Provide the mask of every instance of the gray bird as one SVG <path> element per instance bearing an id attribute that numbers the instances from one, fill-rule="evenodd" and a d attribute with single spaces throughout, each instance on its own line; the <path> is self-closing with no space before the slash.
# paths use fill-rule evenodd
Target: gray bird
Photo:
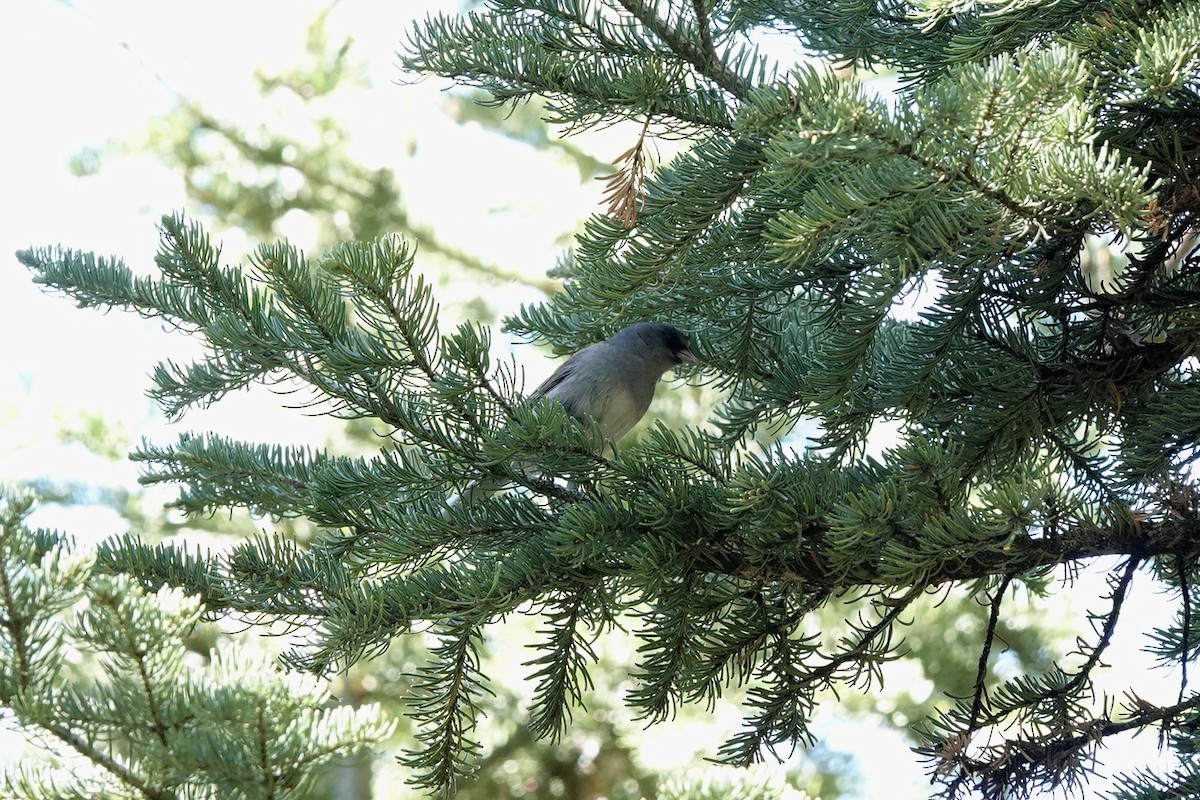
<path id="1" fill-rule="evenodd" d="M 579 421 L 595 420 L 607 441 L 616 442 L 625 436 L 646 413 L 653 398 L 655 387 L 665 372 L 681 364 L 697 364 L 698 360 L 690 348 L 688 337 L 676 328 L 666 323 L 644 322 L 623 329 L 606 340 L 587 346 L 573 355 L 531 393 L 530 398 L 542 397 L 559 401 L 570 415 Z M 462 494 L 451 499 L 450 505 L 492 494 L 504 485 L 490 479 L 483 479 L 467 487 Z"/>

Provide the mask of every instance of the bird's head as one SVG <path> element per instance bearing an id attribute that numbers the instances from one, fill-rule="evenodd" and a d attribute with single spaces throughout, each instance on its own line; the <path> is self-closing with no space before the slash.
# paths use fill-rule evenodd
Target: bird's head
<path id="1" fill-rule="evenodd" d="M 611 339 L 614 344 L 631 344 L 639 342 L 645 347 L 655 360 L 664 364 L 663 370 L 682 364 L 698 364 L 699 360 L 692 350 L 688 336 L 672 325 L 656 322 L 645 322 L 633 325 L 614 335 Z"/>

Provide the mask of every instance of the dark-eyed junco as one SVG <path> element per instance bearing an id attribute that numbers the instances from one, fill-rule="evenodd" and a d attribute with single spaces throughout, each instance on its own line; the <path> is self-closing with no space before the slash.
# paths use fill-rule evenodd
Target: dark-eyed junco
<path id="1" fill-rule="evenodd" d="M 580 421 L 595 420 L 607 441 L 616 442 L 627 434 L 646 413 L 653 398 L 656 385 L 666 371 L 678 365 L 698 363 L 686 335 L 668 323 L 644 322 L 623 329 L 606 340 L 587 346 L 573 355 L 531 393 L 530 398 L 543 397 L 560 401 L 569 414 Z M 490 479 L 483 479 L 468 486 L 462 493 L 449 501 L 451 505 L 492 494 L 504 485 Z"/>

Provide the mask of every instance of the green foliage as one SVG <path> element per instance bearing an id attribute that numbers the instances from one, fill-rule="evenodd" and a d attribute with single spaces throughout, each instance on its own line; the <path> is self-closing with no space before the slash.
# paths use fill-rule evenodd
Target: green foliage
<path id="1" fill-rule="evenodd" d="M 32 497 L 17 492 L 0 495 L 0 600 L 4 624 L 0 632 L 0 699 L 25 733 L 62 759 L 58 768 L 41 765 L 16 768 L 0 776 L 4 797 L 303 798 L 331 765 L 386 737 L 391 726 L 382 720 L 377 706 L 328 708 L 328 695 L 309 677 L 282 674 L 266 655 L 229 645 L 200 656 L 186 647 L 205 609 L 199 600 L 167 586 L 152 594 L 139 589 L 128 575 L 95 572 L 92 555 L 62 534 L 25 527 Z"/>
<path id="2" fill-rule="evenodd" d="M 745 771 L 735 773 L 730 770 L 694 770 L 685 776 L 679 776 L 665 782 L 660 795 L 661 800 L 806 800 L 809 795 L 789 787 L 776 777 Z"/>
<path id="3" fill-rule="evenodd" d="M 488 12 L 470 12 L 462 17 L 434 17 L 412 30 L 404 63 L 411 70 L 461 77 L 487 91 L 498 104 L 539 94 L 548 100 L 549 120 L 571 126 L 611 122 L 645 113 L 648 107 L 688 125 L 728 128 L 731 124 L 723 91 L 739 91 L 750 85 L 751 77 L 765 69 L 763 60 L 749 47 L 738 47 L 719 62 L 688 37 L 680 35 L 683 4 L 670 5 L 671 16 L 661 20 L 649 13 L 649 25 L 630 24 L 604 7 L 578 0 L 539 2 L 494 2 Z M 700 62 L 711 69 L 706 73 L 695 65 Z"/>
<path id="4" fill-rule="evenodd" d="M 592 217 L 560 269 L 565 291 L 510 318 L 509 329 L 571 351 L 637 319 L 660 318 L 694 330 L 704 376 L 724 397 L 709 429 L 654 427 L 611 457 L 600 456 L 596 428 L 576 425 L 553 403 L 523 401 L 516 367 L 491 364 L 488 331 L 468 324 L 446 334 L 408 243 L 394 235 L 336 246 L 314 264 L 286 245 L 263 246 L 245 268 L 224 265 L 200 226 L 165 217 L 157 275 L 140 278 L 118 261 L 47 247 L 18 254 L 40 282 L 90 307 L 131 309 L 201 337 L 207 354 L 193 365 L 160 364 L 152 393 L 172 416 L 256 381 L 304 392 L 315 406 L 346 417 L 378 419 L 392 434 L 385 447 L 357 458 L 186 435 L 175 446 L 143 445 L 146 480 L 179 482 L 189 513 L 240 507 L 321 526 L 310 547 L 267 535 L 215 557 L 125 540 L 103 552 L 108 568 L 133 572 L 146 588 L 183 584 L 213 613 L 236 612 L 310 626 L 313 636 L 289 661 L 325 673 L 382 651 L 396 635 L 430 630 L 437 643 L 414 677 L 420 747 L 407 759 L 422 784 L 447 793 L 474 765 L 477 714 L 489 689 L 478 652 L 486 628 L 516 612 L 545 612 L 528 670 L 536 685 L 528 726 L 535 736 L 562 736 L 587 694 L 597 637 L 621 625 L 639 640 L 629 707 L 651 722 L 744 691 L 747 720 L 719 756 L 741 766 L 814 740 L 813 712 L 833 694 L 872 691 L 904 650 L 904 627 L 932 625 L 924 595 L 949 587 L 984 608 L 970 684 L 914 729 L 944 797 L 1015 795 L 1080 784 L 1106 737 L 1164 724 L 1183 760 L 1172 776 L 1125 775 L 1131 793 L 1193 781 L 1190 734 L 1200 700 L 1184 683 L 1174 705 L 1094 697 L 1094 671 L 1113 639 L 1132 582 L 1156 581 L 1179 599 L 1180 615 L 1151 638 L 1164 663 L 1186 665 L 1195 656 L 1200 490 L 1195 484 L 1200 258 L 1194 248 L 1200 216 L 1200 62 L 1196 2 L 869 3 L 496 0 L 479 12 L 430 19 L 412 31 L 403 63 L 487 90 L 498 104 L 545 97 L 551 117 L 573 129 L 639 119 L 655 134 L 687 135 L 695 145 L 630 188 L 636 218 Z M 999 681 L 993 652 L 1016 594 L 1054 592 L 1053 570 L 1115 554 L 1110 592 L 1069 658 L 1026 658 L 1027 672 Z M 798 42 L 824 58 L 895 69 L 905 81 L 894 103 L 816 66 L 773 70 L 754 49 L 756 25 L 794 32 Z M 810 418 L 821 425 L 813 450 L 758 443 Z M 445 499 L 481 478 L 515 490 L 456 506 Z M 896 426 L 895 444 L 873 459 L 863 454 L 883 422 Z"/>

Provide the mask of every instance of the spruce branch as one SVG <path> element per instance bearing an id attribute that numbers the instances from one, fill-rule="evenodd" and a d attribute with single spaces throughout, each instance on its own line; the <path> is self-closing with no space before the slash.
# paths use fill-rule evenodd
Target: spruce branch
<path id="1" fill-rule="evenodd" d="M 744 100 L 750 88 L 744 80 L 729 69 L 712 48 L 711 38 L 707 30 L 708 20 L 702 8 L 697 15 L 697 30 L 700 41 L 699 45 L 683 30 L 682 25 L 672 25 L 670 21 L 659 17 L 652 6 L 640 0 L 617 0 L 618 4 L 661 39 L 670 49 L 684 58 L 702 75 L 710 79 L 736 99 Z"/>
<path id="2" fill-rule="evenodd" d="M 566 124 L 569 130 L 613 122 L 622 116 L 617 109 L 637 115 L 653 114 L 662 122 L 675 119 L 678 129 L 728 130 L 731 126 L 728 108 L 711 77 L 697 71 L 684 54 L 665 48 L 638 26 L 627 26 L 579 0 L 539 0 L 527 3 L 498 3 L 496 12 L 471 12 L 463 18 L 434 17 L 412 29 L 402 63 L 410 70 L 440 74 L 488 91 L 494 104 L 512 103 L 540 93 L 547 100 L 548 121 Z M 454 48 L 444 47 L 446 40 L 455 40 Z M 680 85 L 694 88 L 681 93 Z"/>
<path id="3" fill-rule="evenodd" d="M 52 693 L 62 655 L 53 653 L 60 643 L 47 636 L 54 616 L 80 599 L 86 574 L 78 567 L 87 567 L 86 561 L 71 565 L 68 559 L 54 553 L 72 546 L 71 542 L 56 535 L 48 536 L 44 548 L 37 540 L 37 534 L 25 527 L 24 520 L 31 511 L 34 500 L 32 494 L 11 494 L 6 492 L 0 494 L 0 621 L 4 631 L 0 639 L 0 652 L 6 656 L 4 668 L 0 668 L 0 705 L 20 709 L 17 718 L 34 731 L 47 733 L 149 800 L 175 800 L 175 793 L 154 784 L 117 755 L 65 723 L 46 718 L 37 711 L 46 704 L 41 695 Z M 32 567 L 48 555 L 53 555 L 52 565 L 44 577 L 46 584 L 38 587 Z"/>
<path id="4" fill-rule="evenodd" d="M 18 656 L 0 659 L 0 705 L 32 740 L 60 756 L 63 743 L 97 769 L 49 769 L 40 781 L 43 795 L 54 785 L 59 796 L 117 795 L 162 800 L 208 795 L 225 789 L 247 796 L 294 797 L 304 792 L 315 774 L 337 757 L 388 736 L 391 728 L 374 708 L 330 710 L 326 695 L 292 677 L 285 680 L 266 658 L 231 646 L 210 651 L 207 665 L 184 664 L 184 638 L 192 635 L 203 610 L 199 602 L 171 589 L 147 595 L 128 575 L 94 570 L 92 556 L 66 537 L 27 529 L 28 499 L 0 491 L 0 620 L 0 653 Z M 95 658 L 95 674 L 81 668 Z"/>
<path id="5" fill-rule="evenodd" d="M 982 792 L 1029 791 L 1031 785 L 1043 784 L 1051 786 L 1076 782 L 1081 763 L 1080 754 L 1084 746 L 1097 744 L 1106 735 L 1128 729 L 1107 719 L 1085 719 L 1078 700 L 1091 684 L 1092 673 L 1111 642 L 1127 593 L 1141 561 L 1130 557 L 1118 578 L 1111 579 L 1111 604 L 1094 644 L 1080 646 L 1086 658 L 1072 676 L 1057 670 L 1041 686 L 1033 681 L 1018 681 L 1004 687 L 990 707 L 984 708 L 981 675 L 968 712 L 957 712 L 939 722 L 947 733 L 917 750 L 932 759 L 934 777 L 945 785 L 940 797 L 955 798 L 974 781 Z M 967 756 L 968 749 L 979 730 L 1012 722 L 1011 716 L 1030 721 L 1019 736 L 997 745 L 985 745 L 981 749 L 985 756 Z M 985 651 L 991 640 L 991 627 L 985 642 Z M 978 769 L 983 763 L 989 764 L 987 770 Z M 1040 732 L 1027 732 L 1032 728 L 1041 728 Z M 961 728 L 954 720 L 962 718 Z"/>
<path id="6" fill-rule="evenodd" d="M 471 735 L 474 729 L 479 694 L 487 689 L 479 680 L 478 661 L 479 630 L 473 622 L 461 618 L 445 622 L 437 645 L 431 648 L 431 662 L 417 673 L 411 701 L 414 717 L 423 725 L 417 737 L 426 747 L 422 750 L 409 752 L 402 761 L 418 771 L 415 782 L 450 797 L 457 782 L 471 773 L 474 767 L 472 760 L 481 748 Z"/>
<path id="7" fill-rule="evenodd" d="M 928 573 L 930 586 L 1011 573 L 1035 572 L 1060 565 L 1066 566 L 1104 556 L 1124 555 L 1139 561 L 1153 557 L 1200 552 L 1192 537 L 1200 535 L 1200 520 L 1176 521 L 1143 523 L 1135 530 L 1131 525 L 1119 524 L 1107 529 L 1085 526 L 1063 531 L 1054 536 L 1014 538 L 1002 553 L 984 546 L 947 555 L 937 569 Z M 810 551 L 777 559 L 773 563 L 751 562 L 735 553 L 714 554 L 711 563 L 712 568 L 730 575 L 761 581 L 780 581 L 795 582 L 819 588 L 833 588 L 825 561 L 828 556 L 817 545 Z M 890 581 L 879 571 L 879 565 L 863 562 L 852 579 L 858 585 L 887 585 Z M 820 527 L 814 527 L 806 534 L 818 542 L 821 536 Z"/>
<path id="8" fill-rule="evenodd" d="M 926 591 L 925 585 L 910 588 L 897 598 L 879 602 L 875 607 L 880 612 L 877 620 L 854 625 L 853 634 L 843 638 L 837 652 L 820 655 L 824 663 L 814 667 L 806 663 L 816 652 L 814 645 L 792 635 L 791 628 L 799 621 L 799 617 L 781 625 L 766 638 L 772 654 L 762 660 L 760 670 L 764 683 L 751 688 L 749 703 L 757 710 L 745 720 L 747 729 L 722 745 L 719 756 L 722 761 L 739 766 L 748 766 L 760 760 L 765 751 L 775 752 L 781 744 L 791 748 L 814 741 L 806 723 L 817 691 L 831 687 L 836 681 L 854 685 L 860 682 L 869 685 L 883 661 L 893 657 L 894 646 L 891 640 L 895 625 L 901 614 Z"/>
<path id="9" fill-rule="evenodd" d="M 570 725 L 573 706 L 583 707 L 583 693 L 593 688 L 587 669 L 588 662 L 594 663 L 598 659 L 591 645 L 594 635 L 590 636 L 581 630 L 591 612 L 592 592 L 585 588 L 576 591 L 556 603 L 546 612 L 547 628 L 540 633 L 549 635 L 549 641 L 539 648 L 543 653 L 523 665 L 537 668 L 529 677 L 537 682 L 534 697 L 534 710 L 529 723 L 529 730 L 535 737 L 557 739 Z"/>
<path id="10" fill-rule="evenodd" d="M 1157 707 L 1135 698 L 1119 720 L 1110 714 L 1072 721 L 1061 726 L 1048 729 L 1045 733 L 1012 740 L 989 750 L 985 757 L 969 757 L 950 749 L 933 756 L 944 760 L 950 770 L 967 776 L 965 781 L 954 779 L 936 796 L 951 800 L 962 797 L 969 784 L 985 796 L 1006 796 L 1033 797 L 1038 789 L 1079 788 L 1079 775 L 1108 737 L 1161 725 L 1169 727 L 1193 723 L 1200 708 L 1200 698 L 1194 698 L 1171 706 Z"/>
<path id="11" fill-rule="evenodd" d="M 146 800 L 176 800 L 180 796 L 168 787 L 155 785 L 146 777 L 135 770 L 112 752 L 99 747 L 96 743 L 65 725 L 54 723 L 44 726 L 46 730 L 81 756 L 109 773 L 123 785 L 130 788 Z"/>

